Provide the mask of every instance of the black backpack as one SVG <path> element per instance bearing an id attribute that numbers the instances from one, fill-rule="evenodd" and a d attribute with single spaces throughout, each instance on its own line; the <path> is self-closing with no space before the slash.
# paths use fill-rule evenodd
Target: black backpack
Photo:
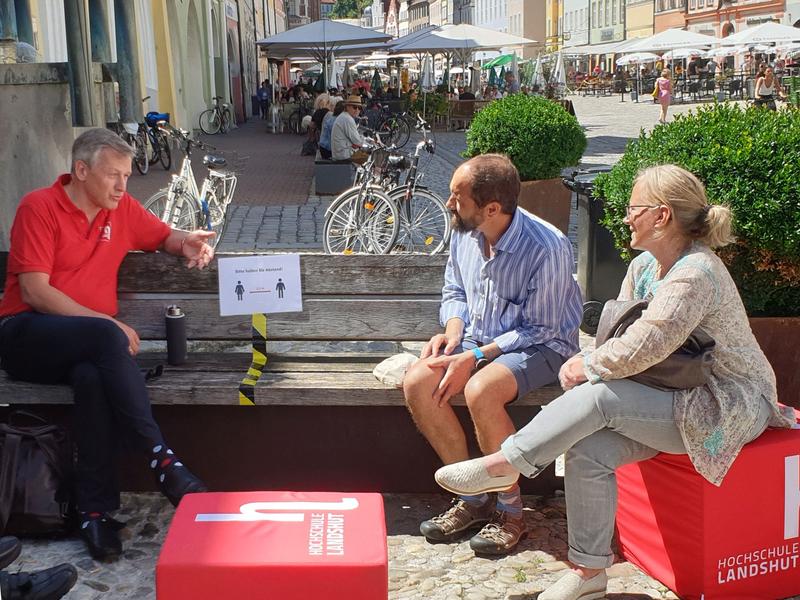
<path id="1" fill-rule="evenodd" d="M 72 478 L 72 447 L 65 430 L 59 426 L 49 424 L 41 417 L 25 411 L 15 411 L 10 415 L 8 424 L 0 424 L 0 530 L 3 534 L 36 535 L 62 533 L 68 529 L 69 521 Z M 23 419 L 33 421 L 33 425 L 18 424 Z"/>

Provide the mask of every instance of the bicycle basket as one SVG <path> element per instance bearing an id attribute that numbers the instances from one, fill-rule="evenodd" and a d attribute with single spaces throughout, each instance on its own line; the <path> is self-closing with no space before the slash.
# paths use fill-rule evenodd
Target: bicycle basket
<path id="1" fill-rule="evenodd" d="M 169 122 L 170 118 L 170 113 L 160 113 L 156 111 L 151 111 L 146 114 L 145 119 L 146 124 L 151 127 L 155 127 L 159 121 L 164 121 Z"/>

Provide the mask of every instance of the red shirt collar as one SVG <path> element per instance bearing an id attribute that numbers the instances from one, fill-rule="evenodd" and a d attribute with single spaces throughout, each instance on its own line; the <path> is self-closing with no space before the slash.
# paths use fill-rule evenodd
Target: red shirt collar
<path id="1" fill-rule="evenodd" d="M 61 208 L 68 213 L 80 212 L 80 210 L 70 198 L 66 191 L 64 186 L 71 182 L 71 174 L 67 173 L 59 176 L 55 183 L 52 186 L 56 193 L 56 197 Z"/>

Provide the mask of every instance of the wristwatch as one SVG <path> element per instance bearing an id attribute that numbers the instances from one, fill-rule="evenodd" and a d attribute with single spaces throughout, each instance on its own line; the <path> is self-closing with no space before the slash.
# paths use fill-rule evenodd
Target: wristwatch
<path id="1" fill-rule="evenodd" d="M 489 364 L 489 360 L 488 360 L 480 349 L 476 347 L 471 349 L 472 352 L 476 358 L 475 371 L 479 370 L 488 364 Z"/>

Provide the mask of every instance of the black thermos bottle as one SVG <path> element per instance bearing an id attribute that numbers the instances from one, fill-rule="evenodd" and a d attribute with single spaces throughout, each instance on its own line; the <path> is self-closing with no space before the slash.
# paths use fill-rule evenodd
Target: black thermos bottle
<path id="1" fill-rule="evenodd" d="M 187 340 L 185 315 L 181 308 L 176 305 L 167 306 L 166 315 L 166 331 L 168 363 L 171 365 L 180 365 L 186 362 L 187 354 Z"/>

